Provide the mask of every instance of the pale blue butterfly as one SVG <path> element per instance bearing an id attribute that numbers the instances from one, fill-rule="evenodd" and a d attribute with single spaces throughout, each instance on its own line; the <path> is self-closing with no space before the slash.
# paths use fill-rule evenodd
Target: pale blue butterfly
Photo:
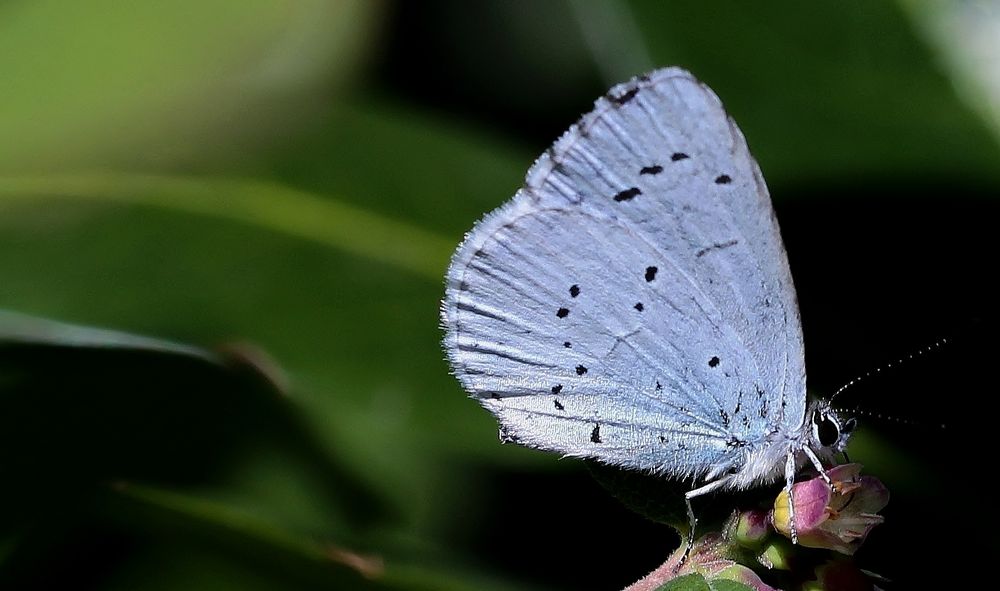
<path id="1" fill-rule="evenodd" d="M 695 521 L 690 499 L 718 489 L 743 489 L 784 479 L 789 490 L 798 469 L 810 462 L 819 470 L 845 447 L 854 421 L 842 421 L 825 400 L 807 401 L 802 332 L 794 287 L 767 188 L 741 132 L 712 91 L 681 68 L 663 68 L 614 87 L 533 164 L 515 197 L 479 222 L 453 255 L 442 310 L 446 348 L 453 370 L 469 394 L 499 418 L 502 438 L 534 447 L 671 477 L 696 479 L 700 484 L 685 495 L 693 534 Z"/>

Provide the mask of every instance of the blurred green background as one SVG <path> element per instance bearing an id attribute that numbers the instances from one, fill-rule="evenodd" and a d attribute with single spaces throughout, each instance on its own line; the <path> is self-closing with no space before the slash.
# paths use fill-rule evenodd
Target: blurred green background
<path id="1" fill-rule="evenodd" d="M 852 452 L 893 491 L 887 519 L 858 556 L 859 563 L 900 583 L 967 576 L 980 544 L 987 494 L 974 481 L 988 463 L 979 437 L 995 419 L 996 231 L 1000 174 L 1000 5 L 986 1 L 708 2 L 230 0 L 151 2 L 8 0 L 0 4 L 0 308 L 17 312 L 0 318 L 0 586 L 10 588 L 159 589 L 616 589 L 660 564 L 677 542 L 671 530 L 631 513 L 592 480 L 581 463 L 497 443 L 495 420 L 464 396 L 443 360 L 437 314 L 448 256 L 475 220 L 513 195 L 530 163 L 610 85 L 658 66 L 683 65 L 715 90 L 741 125 L 771 187 L 800 295 L 811 389 L 826 394 L 856 375 L 947 336 L 952 348 L 858 385 L 853 403 L 920 423 L 912 427 L 864 418 Z M 205 348 L 195 352 L 158 341 L 135 347 L 119 333 L 83 333 L 20 315 L 131 332 Z"/>

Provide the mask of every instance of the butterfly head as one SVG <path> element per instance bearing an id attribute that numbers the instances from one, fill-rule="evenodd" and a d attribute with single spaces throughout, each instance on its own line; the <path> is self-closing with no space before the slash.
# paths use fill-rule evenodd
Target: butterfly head
<path id="1" fill-rule="evenodd" d="M 816 400 L 810 406 L 807 415 L 809 422 L 809 434 L 811 447 L 833 453 L 838 453 L 845 450 L 851 434 L 856 427 L 857 421 L 853 418 L 842 418 L 834 408 L 825 400 Z"/>

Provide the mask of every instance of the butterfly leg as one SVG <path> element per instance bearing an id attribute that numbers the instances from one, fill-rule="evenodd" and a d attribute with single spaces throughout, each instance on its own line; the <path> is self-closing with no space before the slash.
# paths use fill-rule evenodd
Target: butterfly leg
<path id="1" fill-rule="evenodd" d="M 830 486 L 831 490 L 836 490 L 836 487 L 828 475 L 825 468 L 818 457 L 812 449 L 804 445 L 803 450 L 827 485 Z"/>
<path id="2" fill-rule="evenodd" d="M 785 489 L 788 497 L 789 509 L 790 536 L 793 544 L 797 544 L 797 535 L 794 509 L 793 488 L 795 477 L 795 460 L 794 451 L 790 449 L 786 454 L 785 475 L 786 482 Z"/>
<path id="3" fill-rule="evenodd" d="M 685 552 L 678 563 L 678 568 L 686 561 L 693 547 L 697 522 L 691 501 L 695 497 L 705 494 L 724 486 L 731 480 L 732 476 L 728 475 L 708 483 L 703 486 L 685 493 L 685 500 L 689 524 L 689 531 L 687 539 Z"/>

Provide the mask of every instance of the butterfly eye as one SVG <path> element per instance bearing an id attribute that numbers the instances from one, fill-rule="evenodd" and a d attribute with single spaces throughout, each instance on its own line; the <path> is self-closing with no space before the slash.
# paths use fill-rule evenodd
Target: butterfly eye
<path id="1" fill-rule="evenodd" d="M 840 429 L 837 423 L 825 416 L 820 416 L 818 422 L 814 415 L 814 422 L 816 425 L 815 434 L 821 446 L 828 447 L 834 445 L 840 439 Z"/>

